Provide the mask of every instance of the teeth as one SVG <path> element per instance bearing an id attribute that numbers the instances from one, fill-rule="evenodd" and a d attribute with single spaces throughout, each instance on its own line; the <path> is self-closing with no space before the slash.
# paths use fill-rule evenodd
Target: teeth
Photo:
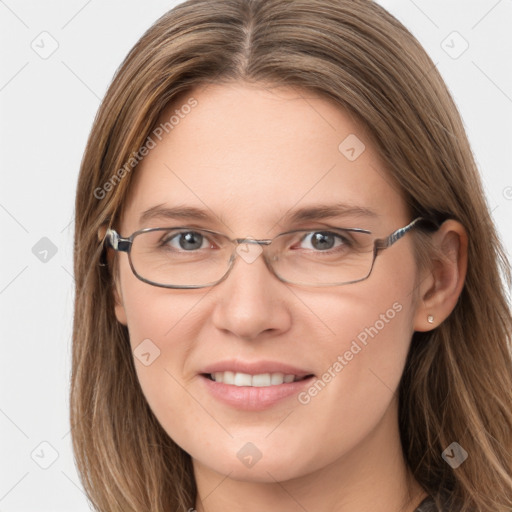
<path id="1" fill-rule="evenodd" d="M 240 373 L 236 373 L 234 377 L 234 382 L 232 383 L 236 386 L 251 386 L 252 384 L 252 376 L 248 374 Z"/>
<path id="2" fill-rule="evenodd" d="M 282 384 L 284 381 L 284 374 L 282 373 L 274 373 L 270 375 L 270 385 L 275 385 Z"/>
<path id="3" fill-rule="evenodd" d="M 212 380 L 231 385 L 240 386 L 263 387 L 278 385 L 285 383 L 290 383 L 299 380 L 294 374 L 273 373 L 269 373 L 253 375 L 236 372 L 226 371 L 224 372 L 216 372 L 211 375 Z"/>

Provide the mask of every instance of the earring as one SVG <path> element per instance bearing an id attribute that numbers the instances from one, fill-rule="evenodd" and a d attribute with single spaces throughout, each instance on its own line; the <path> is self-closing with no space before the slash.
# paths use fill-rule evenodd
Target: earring
<path id="1" fill-rule="evenodd" d="M 432 315 L 428 315 L 427 320 L 429 323 L 433 324 L 434 322 L 434 316 Z"/>

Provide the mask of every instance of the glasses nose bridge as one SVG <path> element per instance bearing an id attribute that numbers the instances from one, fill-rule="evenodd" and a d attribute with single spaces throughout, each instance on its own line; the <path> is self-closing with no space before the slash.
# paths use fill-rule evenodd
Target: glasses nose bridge
<path id="1" fill-rule="evenodd" d="M 233 240 L 234 241 L 236 246 L 246 243 L 262 245 L 266 246 L 270 245 L 273 241 L 273 239 L 265 239 L 243 238 L 237 238 Z"/>
<path id="2" fill-rule="evenodd" d="M 232 239 L 233 249 L 230 259 L 230 266 L 227 273 L 230 274 L 233 267 L 234 261 L 237 257 L 241 257 L 246 263 L 252 263 L 261 255 L 266 266 L 271 273 L 275 274 L 272 264 L 271 259 L 274 259 L 267 252 L 265 249 L 271 245 L 274 239 L 257 239 L 250 237 L 240 238 Z M 245 256 L 242 254 L 243 250 L 238 248 L 246 244 L 255 245 L 261 248 L 261 252 L 259 252 L 255 255 L 247 255 Z"/>
<path id="3" fill-rule="evenodd" d="M 262 252 L 261 254 L 268 266 L 268 254 L 265 249 L 271 245 L 274 241 L 274 239 L 257 239 L 250 237 L 244 238 L 237 238 L 232 240 L 234 246 L 232 253 L 232 259 L 239 250 L 239 246 L 247 244 L 256 245 L 262 248 Z"/>

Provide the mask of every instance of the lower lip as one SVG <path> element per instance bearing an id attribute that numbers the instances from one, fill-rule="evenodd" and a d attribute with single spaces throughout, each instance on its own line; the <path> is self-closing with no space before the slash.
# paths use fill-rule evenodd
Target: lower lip
<path id="1" fill-rule="evenodd" d="M 277 385 L 261 387 L 243 386 L 230 385 L 214 381 L 203 375 L 200 375 L 207 389 L 213 397 L 226 404 L 242 410 L 255 411 L 259 411 L 269 408 L 283 400 L 297 394 L 306 387 L 310 385 L 314 377 L 309 377 L 299 381 Z"/>

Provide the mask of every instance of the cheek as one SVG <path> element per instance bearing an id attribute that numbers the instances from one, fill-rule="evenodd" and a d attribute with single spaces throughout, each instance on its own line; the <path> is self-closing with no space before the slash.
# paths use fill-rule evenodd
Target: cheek
<path id="1" fill-rule="evenodd" d="M 303 302 L 315 305 L 324 326 L 329 331 L 327 335 L 318 338 L 314 348 L 325 369 L 322 380 L 334 383 L 330 388 L 339 389 L 340 394 L 348 393 L 355 394 L 360 393 L 359 398 L 363 399 L 365 394 L 370 394 L 378 388 L 386 394 L 396 389 L 401 376 L 413 333 L 414 307 L 412 290 L 413 274 L 404 270 L 398 279 L 396 274 L 372 275 L 372 279 L 347 287 L 343 292 L 337 291 L 330 294 L 324 294 L 314 302 L 312 295 L 302 295 Z"/>
<path id="2" fill-rule="evenodd" d="M 128 319 L 128 327 L 138 381 L 151 410 L 171 439 L 195 459 L 208 461 L 208 465 L 212 466 L 212 460 L 221 461 L 225 464 L 240 465 L 235 453 L 240 449 L 239 440 L 228 434 L 221 418 L 210 412 L 209 404 L 195 392 L 191 384 L 195 375 L 189 365 L 189 354 L 193 352 L 207 316 L 200 307 L 207 291 L 202 290 L 172 291 L 150 287 L 144 284 L 133 283 L 129 288 L 129 299 L 125 303 Z"/>
<path id="3" fill-rule="evenodd" d="M 197 318 L 197 313 L 200 309 L 199 304 L 204 296 L 206 291 L 186 290 L 168 290 L 151 286 L 139 281 L 131 280 L 129 285 L 125 287 L 125 293 L 124 301 L 131 347 L 137 363 L 142 361 L 137 356 L 144 347 L 153 348 L 155 355 L 153 359 L 160 366 L 170 369 L 184 361 L 187 353 L 193 346 L 201 325 Z"/>
<path id="4" fill-rule="evenodd" d="M 205 421 L 191 401 L 191 397 L 187 393 L 183 373 L 191 340 L 196 338 L 192 311 L 202 296 L 194 293 L 186 295 L 163 289 L 161 290 L 130 279 L 125 287 L 125 308 L 127 316 L 130 341 L 137 377 L 144 395 L 151 409 L 167 433 L 178 443 L 185 435 L 191 424 L 201 425 Z"/>
<path id="5" fill-rule="evenodd" d="M 371 433 L 389 412 L 389 429 L 393 424 L 396 404 L 395 399 L 411 340 L 414 308 L 411 299 L 411 276 L 404 271 L 400 279 L 380 278 L 376 273 L 373 280 L 361 283 L 345 294 L 323 295 L 322 301 L 316 305 L 324 323 L 335 332 L 314 347 L 323 369 L 317 380 L 298 397 L 302 407 L 294 416 L 296 421 L 302 417 L 309 425 L 310 432 L 305 433 L 295 425 L 286 434 L 288 438 L 303 438 L 300 443 L 302 455 L 313 465 L 329 462 L 356 446 Z M 313 429 L 310 418 L 315 418 Z"/>
<path id="6" fill-rule="evenodd" d="M 368 280 L 346 286 L 318 296 L 316 307 L 321 313 L 323 323 L 331 328 L 331 342 L 325 343 L 323 349 L 328 353 L 336 349 L 336 355 L 346 355 L 345 360 L 356 366 L 378 364 L 381 369 L 402 367 L 412 337 L 416 297 L 414 292 L 416 275 L 410 255 L 404 250 L 405 255 L 382 254 L 376 261 L 376 267 Z M 304 296 L 304 301 L 312 302 L 315 298 L 312 293 L 309 297 Z"/>

